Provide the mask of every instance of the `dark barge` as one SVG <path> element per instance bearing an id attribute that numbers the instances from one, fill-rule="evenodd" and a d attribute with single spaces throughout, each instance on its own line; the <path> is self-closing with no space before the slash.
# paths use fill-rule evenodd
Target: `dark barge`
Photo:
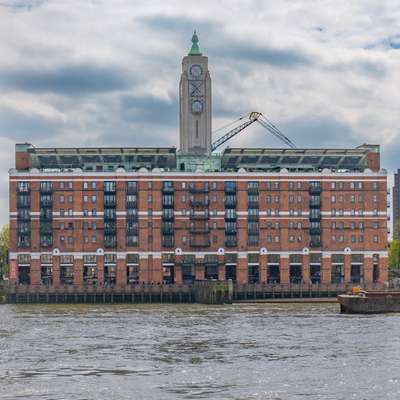
<path id="1" fill-rule="evenodd" d="M 365 314 L 384 313 L 395 313 L 400 312 L 400 291 L 381 290 L 369 291 L 364 291 L 362 290 L 357 293 L 339 295 L 338 300 L 340 307 L 341 313 Z"/>

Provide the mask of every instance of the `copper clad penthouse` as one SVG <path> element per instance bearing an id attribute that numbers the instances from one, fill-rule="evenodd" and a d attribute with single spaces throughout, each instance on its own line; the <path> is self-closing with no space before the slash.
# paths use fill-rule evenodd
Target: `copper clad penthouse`
<path id="1" fill-rule="evenodd" d="M 40 148 L 28 143 L 16 144 L 15 167 L 9 171 L 10 197 L 10 281 L 15 284 L 60 286 L 64 285 L 105 287 L 110 286 L 126 287 L 138 283 L 186 283 L 202 279 L 231 280 L 241 283 L 321 283 L 326 284 L 353 283 L 370 284 L 387 282 L 387 175 L 380 165 L 379 146 L 366 144 L 352 149 L 296 148 L 287 137 L 287 148 L 226 148 L 221 152 L 214 151 L 221 141 L 212 142 L 211 81 L 207 57 L 200 52 L 197 35 L 193 35 L 191 52 L 183 58 L 179 92 L 180 96 L 180 147 L 163 148 L 155 147 Z M 259 122 L 267 124 L 256 112 L 245 123 Z M 246 127 L 238 127 L 237 132 L 229 132 L 226 140 Z"/>

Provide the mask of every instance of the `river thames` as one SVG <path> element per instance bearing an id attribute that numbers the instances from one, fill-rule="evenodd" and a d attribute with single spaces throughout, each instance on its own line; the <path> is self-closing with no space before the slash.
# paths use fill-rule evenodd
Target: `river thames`
<path id="1" fill-rule="evenodd" d="M 7 399 L 259 399 L 400 399 L 400 314 L 367 316 L 339 314 L 339 306 L 334 304 L 239 304 L 222 306 L 182 305 L 81 305 L 0 305 L 0 399 Z"/>

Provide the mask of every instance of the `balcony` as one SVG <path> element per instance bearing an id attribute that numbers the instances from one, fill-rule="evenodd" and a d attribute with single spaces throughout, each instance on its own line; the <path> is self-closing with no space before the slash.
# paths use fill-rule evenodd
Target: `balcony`
<path id="1" fill-rule="evenodd" d="M 310 195 L 317 195 L 321 194 L 322 191 L 322 187 L 318 185 L 314 185 L 316 186 L 311 186 L 309 187 L 309 191 Z"/>
<path id="2" fill-rule="evenodd" d="M 104 239 L 104 247 L 111 248 L 117 247 L 116 246 L 116 242 L 117 244 L 116 237 L 114 236 L 105 236 Z"/>
<path id="3" fill-rule="evenodd" d="M 316 214 L 311 213 L 309 217 L 309 220 L 312 222 L 319 222 L 321 219 L 321 215 L 320 213 L 316 213 Z"/>
<path id="4" fill-rule="evenodd" d="M 248 221 L 259 221 L 259 214 L 249 214 L 248 217 Z"/>
<path id="5" fill-rule="evenodd" d="M 235 208 L 237 204 L 237 202 L 236 197 L 233 199 L 225 199 L 225 204 L 224 202 L 225 208 Z"/>
<path id="6" fill-rule="evenodd" d="M 174 237 L 172 236 L 162 237 L 162 246 L 165 248 L 173 248 L 174 246 Z"/>
<path id="7" fill-rule="evenodd" d="M 116 185 L 109 185 L 105 184 L 104 189 L 104 193 L 107 194 L 115 194 L 116 192 Z"/>
<path id="8" fill-rule="evenodd" d="M 236 247 L 237 245 L 237 240 L 236 236 L 231 237 L 227 236 L 225 240 L 225 246 L 228 247 Z"/>
<path id="9" fill-rule="evenodd" d="M 47 235 L 45 236 L 41 236 L 40 239 L 40 243 L 41 247 L 51 247 L 53 243 L 53 239 L 51 235 Z"/>
<path id="10" fill-rule="evenodd" d="M 321 241 L 319 240 L 314 240 L 310 241 L 310 247 L 313 248 L 320 248 L 321 246 Z"/>
<path id="11" fill-rule="evenodd" d="M 52 213 L 41 213 L 40 217 L 40 221 L 44 222 L 47 221 L 52 221 L 53 219 Z"/>
<path id="12" fill-rule="evenodd" d="M 129 222 L 136 222 L 138 219 L 138 214 L 137 212 L 135 213 L 127 213 L 126 216 L 126 221 Z"/>
<path id="13" fill-rule="evenodd" d="M 51 194 L 52 192 L 52 186 L 47 186 L 47 185 L 45 186 L 41 186 L 40 189 L 40 193 L 43 194 Z"/>
<path id="14" fill-rule="evenodd" d="M 209 204 L 209 200 L 207 199 L 192 199 L 189 201 L 189 205 L 192 207 L 201 206 L 208 206 Z"/>
<path id="15" fill-rule="evenodd" d="M 189 187 L 189 192 L 193 194 L 198 193 L 209 193 L 209 188 L 207 187 L 200 188 L 198 187 Z"/>
<path id="16" fill-rule="evenodd" d="M 208 212 L 207 212 L 201 211 L 203 212 L 191 212 L 190 215 L 190 219 L 193 220 L 207 220 L 209 219 L 209 215 Z"/>
<path id="17" fill-rule="evenodd" d="M 47 224 L 43 226 L 42 224 L 40 227 L 40 234 L 43 235 L 51 235 L 53 231 L 52 226 L 51 224 Z"/>
<path id="18" fill-rule="evenodd" d="M 258 209 L 259 207 L 259 201 L 248 201 L 248 209 Z"/>
<path id="19" fill-rule="evenodd" d="M 206 234 L 210 233 L 210 227 L 208 226 L 192 226 L 194 227 L 190 227 L 189 232 L 195 234 Z"/>
<path id="20" fill-rule="evenodd" d="M 167 209 L 173 209 L 174 207 L 174 203 L 172 202 L 162 202 L 162 208 Z"/>
<path id="21" fill-rule="evenodd" d="M 30 197 L 31 196 L 18 196 L 17 199 L 17 207 L 20 208 L 29 208 L 31 204 Z"/>
<path id="22" fill-rule="evenodd" d="M 321 202 L 320 198 L 317 200 L 310 200 L 310 204 L 309 202 L 310 207 L 316 208 L 320 208 L 321 206 Z"/>
<path id="23" fill-rule="evenodd" d="M 40 202 L 40 207 L 43 208 L 51 208 L 53 204 L 53 203 L 52 199 L 47 199 L 45 200 L 41 199 Z"/>
<path id="24" fill-rule="evenodd" d="M 116 235 L 117 230 L 115 226 L 110 226 L 112 227 L 104 227 L 104 234 L 107 235 L 113 236 Z M 128 228 L 127 229 L 128 231 Z"/>
<path id="25" fill-rule="evenodd" d="M 116 207 L 116 199 L 114 198 L 104 198 L 104 206 L 107 207 L 112 207 L 112 208 Z"/>
<path id="26" fill-rule="evenodd" d="M 170 211 L 170 210 L 173 212 L 163 212 L 162 216 L 162 220 L 165 221 L 174 221 L 174 214 L 173 210 L 169 209 L 167 210 Z"/>
<path id="27" fill-rule="evenodd" d="M 112 221 L 116 220 L 116 213 L 111 213 L 105 212 L 104 215 L 104 220 L 107 221 Z"/>
<path id="28" fill-rule="evenodd" d="M 225 213 L 225 221 L 236 221 L 237 217 L 236 213 Z"/>
<path id="29" fill-rule="evenodd" d="M 190 247 L 199 248 L 201 248 L 210 247 L 211 243 L 210 240 L 206 240 L 202 241 L 196 240 L 191 239 L 190 242 Z"/>
<path id="30" fill-rule="evenodd" d="M 174 233 L 174 227 L 166 226 L 162 226 L 161 230 L 163 235 L 173 235 Z"/>
<path id="31" fill-rule="evenodd" d="M 137 194 L 138 190 L 137 186 L 133 186 L 131 187 L 127 187 L 126 192 L 128 194 Z"/>
<path id="32" fill-rule="evenodd" d="M 311 235 L 320 235 L 321 233 L 321 228 L 310 228 L 309 232 L 310 232 Z"/>
<path id="33" fill-rule="evenodd" d="M 248 187 L 247 193 L 250 195 L 258 195 L 259 193 L 259 188 L 257 187 L 250 187 L 249 189 Z"/>
<path id="34" fill-rule="evenodd" d="M 162 189 L 162 193 L 165 194 L 173 194 L 174 192 L 174 188 L 172 187 L 163 187 Z"/>
<path id="35" fill-rule="evenodd" d="M 236 194 L 236 187 L 225 187 L 224 191 L 226 195 L 227 194 Z"/>
<path id="36" fill-rule="evenodd" d="M 138 205 L 137 202 L 138 201 L 127 201 L 126 204 L 126 209 L 136 209 Z"/>
<path id="37" fill-rule="evenodd" d="M 18 221 L 30 221 L 30 215 L 29 211 L 27 210 L 22 210 L 17 212 L 17 217 Z M 20 212 L 22 211 L 27 211 L 29 212 Z"/>

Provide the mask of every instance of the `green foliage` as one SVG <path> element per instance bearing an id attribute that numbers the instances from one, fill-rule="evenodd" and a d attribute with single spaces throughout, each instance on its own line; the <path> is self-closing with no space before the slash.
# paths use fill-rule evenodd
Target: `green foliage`
<path id="1" fill-rule="evenodd" d="M 388 253 L 389 271 L 392 277 L 396 277 L 400 276 L 400 240 L 396 239 L 394 239 L 390 242 L 389 246 Z"/>
<path id="2" fill-rule="evenodd" d="M 1 280 L 3 274 L 7 274 L 8 272 L 8 261 L 9 239 L 9 225 L 7 224 L 5 225 L 4 225 L 0 232 L 0 278 Z"/>

